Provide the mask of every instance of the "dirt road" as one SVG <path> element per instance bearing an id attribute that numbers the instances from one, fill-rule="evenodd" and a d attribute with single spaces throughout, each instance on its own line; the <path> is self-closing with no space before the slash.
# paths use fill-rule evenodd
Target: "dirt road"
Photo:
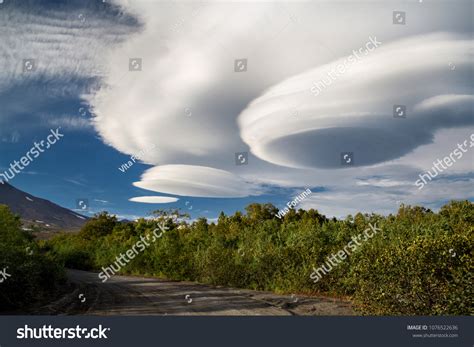
<path id="1" fill-rule="evenodd" d="M 271 316 L 276 315 L 355 315 L 349 302 L 338 299 L 289 295 L 285 296 L 266 292 L 210 286 L 188 282 L 180 282 L 151 278 L 124 276 L 115 276 L 104 283 L 98 278 L 97 273 L 74 270 L 68 270 L 68 277 L 77 287 L 73 292 L 44 308 L 41 313 L 58 314 L 117 315 L 234 315 L 242 316 L 255 315 Z"/>

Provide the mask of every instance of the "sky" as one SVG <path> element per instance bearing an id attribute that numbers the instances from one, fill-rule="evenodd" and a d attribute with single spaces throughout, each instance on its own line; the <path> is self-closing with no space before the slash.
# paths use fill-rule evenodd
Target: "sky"
<path id="1" fill-rule="evenodd" d="M 314 1 L 308 2 L 218 1 L 208 2 L 135 0 L 39 1 L 2 0 L 0 8 L 0 174 L 56 128 L 65 135 L 9 181 L 14 187 L 90 216 L 104 209 L 128 220 L 143 216 L 156 209 L 180 208 L 194 217 L 216 218 L 221 211 L 230 214 L 253 202 L 271 202 L 280 209 L 308 188 L 313 192 L 295 207 L 314 208 L 330 217 L 359 213 L 395 213 L 401 203 L 436 209 L 452 199 L 474 199 L 474 127 L 472 1 Z M 419 175 L 431 170 L 434 177 L 421 186 Z M 87 201 L 87 210 L 81 209 L 77 201 Z M 437 170 L 432 167 L 439 159 Z"/>

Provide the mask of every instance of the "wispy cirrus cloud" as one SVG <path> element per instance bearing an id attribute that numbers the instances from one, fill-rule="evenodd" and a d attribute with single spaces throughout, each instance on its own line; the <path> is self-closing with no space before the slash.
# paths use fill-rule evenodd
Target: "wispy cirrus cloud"
<path id="1" fill-rule="evenodd" d="M 70 129 L 84 129 L 88 126 L 84 120 L 78 120 L 75 112 L 66 119 L 63 115 L 66 106 L 78 101 L 97 87 L 107 70 L 106 57 L 111 48 L 122 43 L 127 38 L 140 30 L 140 25 L 134 17 L 119 11 L 119 7 L 97 1 L 71 1 L 53 6 L 47 2 L 10 0 L 1 4 L 0 13 L 0 26 L 2 30 L 2 38 L 0 42 L 0 102 L 2 106 L 2 114 L 0 118 L 0 136 L 14 128 L 21 128 L 23 133 L 30 128 L 44 125 L 44 114 L 48 114 L 47 121 L 53 123 L 62 123 Z M 27 61 L 31 69 L 25 68 Z"/>
<path id="2" fill-rule="evenodd" d="M 58 89 L 49 90 L 50 95 L 63 95 L 62 91 L 69 89 L 76 94 L 78 87 L 85 87 L 78 81 L 97 77 L 106 68 L 103 58 L 111 47 L 122 42 L 134 32 L 139 29 L 139 25 L 135 18 L 124 13 L 120 14 L 117 9 L 99 2 L 72 2 L 54 7 L 32 1 L 9 1 L 2 5 L 0 13 L 0 23 L 6 23 L 2 27 L 2 39 L 0 43 L 0 49 L 3 53 L 0 68 L 0 91 L 12 85 L 43 78 L 47 81 L 46 86 L 57 85 Z M 23 64 L 25 59 L 34 61 L 34 70 L 30 72 L 25 72 Z"/>

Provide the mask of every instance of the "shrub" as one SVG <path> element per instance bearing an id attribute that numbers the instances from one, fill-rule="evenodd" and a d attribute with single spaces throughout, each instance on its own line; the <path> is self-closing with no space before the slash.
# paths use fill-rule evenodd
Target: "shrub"
<path id="1" fill-rule="evenodd" d="M 250 204 L 246 216 L 238 212 L 231 216 L 220 214 L 217 225 L 201 218 L 191 224 L 177 221 L 176 213 L 162 215 L 159 220 L 166 222 L 170 230 L 122 269 L 122 273 L 151 274 L 177 280 L 190 280 L 219 285 L 284 292 L 322 292 L 352 296 L 360 312 L 367 314 L 403 315 L 472 314 L 474 305 L 472 299 L 472 264 L 474 216 L 474 204 L 468 201 L 459 201 L 445 205 L 438 214 L 421 207 L 401 206 L 397 215 L 385 216 L 356 214 L 343 220 L 328 219 L 314 210 L 292 210 L 279 220 L 275 215 L 276 208 L 269 204 Z M 156 228 L 156 221 L 144 220 L 126 224 L 116 222 L 112 217 L 102 214 L 91 220 L 79 235 L 61 235 L 49 242 L 53 255 L 67 266 L 99 269 L 110 265 L 119 254 L 126 251 L 144 235 Z M 326 257 L 343 249 L 352 238 L 367 228 L 370 223 L 382 230 L 365 242 L 315 284 L 309 277 L 313 268 L 325 263 Z"/>
<path id="2" fill-rule="evenodd" d="M 19 217 L 12 214 L 6 206 L 0 204 L 0 270 L 6 269 L 6 271 L 10 276 L 5 279 L 0 285 L 0 311 L 7 310 L 12 310 L 25 307 L 32 303 L 37 302 L 53 294 L 57 287 L 65 279 L 63 268 L 57 265 L 55 261 L 33 242 L 33 236 L 27 232 L 22 230 Z"/>

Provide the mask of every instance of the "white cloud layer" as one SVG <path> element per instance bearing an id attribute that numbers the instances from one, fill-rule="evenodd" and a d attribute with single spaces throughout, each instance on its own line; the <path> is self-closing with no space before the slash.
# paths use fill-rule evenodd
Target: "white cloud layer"
<path id="1" fill-rule="evenodd" d="M 307 187 L 322 186 L 327 189 L 318 195 L 327 207 L 324 212 L 337 214 L 349 211 L 354 207 L 367 210 L 392 211 L 396 200 L 408 200 L 416 189 L 413 184 L 421 169 L 416 156 L 432 155 L 431 147 L 446 143 L 447 131 L 454 129 L 449 139 L 459 134 L 455 129 L 473 125 L 472 73 L 473 45 L 466 33 L 470 20 L 462 6 L 420 8 L 409 8 L 413 25 L 402 28 L 390 24 L 392 7 L 387 2 L 364 4 L 349 1 L 339 4 L 233 4 L 209 3 L 205 5 L 180 3 L 159 5 L 146 2 L 121 1 L 124 9 L 140 17 L 145 24 L 143 31 L 109 56 L 110 73 L 105 80 L 106 84 L 91 100 L 96 115 L 95 126 L 105 141 L 124 153 L 133 154 L 150 142 L 157 143 L 157 150 L 146 153 L 142 161 L 158 166 L 147 171 L 135 186 L 158 192 L 197 197 L 238 197 L 261 193 L 257 186 L 268 184 L 286 187 Z M 325 77 L 326 70 L 366 43 L 372 35 L 382 42 L 382 46 L 356 62 L 317 96 L 310 94 L 313 83 Z M 340 170 L 340 152 L 354 152 L 357 167 Z M 123 73 L 130 57 L 142 57 L 143 72 Z M 249 166 L 234 166 L 234 152 L 250 150 Z M 392 110 L 394 104 L 407 105 L 407 119 L 393 119 Z M 247 73 L 237 73 L 232 70 L 236 58 L 248 58 Z M 437 193 L 415 201 L 429 204 L 440 200 Z M 459 163 L 458 172 L 472 172 L 472 168 Z M 465 192 L 450 191 L 451 198 L 468 196 Z M 429 191 L 446 191 L 432 182 Z M 341 22 L 341 10 L 352 14 Z M 352 195 L 364 199 L 364 206 L 355 200 Z M 315 196 L 305 204 L 314 203 Z M 358 29 L 346 31 L 347 26 Z"/>
<path id="2" fill-rule="evenodd" d="M 133 183 L 135 186 L 152 191 L 160 192 L 177 195 L 185 195 L 199 197 L 242 197 L 259 194 L 259 190 L 256 186 L 246 182 L 241 178 L 226 171 L 205 167 L 185 165 L 164 165 L 149 169 L 142 175 L 141 181 Z"/>
<path id="3" fill-rule="evenodd" d="M 158 196 L 142 196 L 138 197 L 134 197 L 129 199 L 129 201 L 142 203 L 157 204 L 161 204 L 172 203 L 178 201 L 179 199 L 174 197 Z"/>
<path id="4" fill-rule="evenodd" d="M 472 75 L 474 64 L 474 46 L 472 40 L 445 34 L 432 34 L 414 37 L 380 47 L 354 63 L 334 80 L 330 80 L 328 73 L 335 71 L 342 65 L 344 59 L 319 67 L 286 80 L 271 89 L 254 101 L 239 117 L 242 137 L 255 155 L 262 159 L 275 164 L 293 167 L 341 168 L 341 152 L 354 152 L 354 165 L 363 166 L 398 158 L 409 153 L 419 146 L 431 142 L 435 131 L 442 128 L 467 126 L 474 124 L 472 113 L 474 106 Z M 397 104 L 406 105 L 406 118 L 394 118 L 392 107 Z M 456 70 L 451 70 L 446 62 L 450 60 L 456 61 Z M 315 83 L 323 90 L 312 89 Z M 328 81 L 324 89 L 320 81 Z M 298 115 L 292 115 L 294 109 Z"/>
<path id="5" fill-rule="evenodd" d="M 142 162 L 157 166 L 146 171 L 135 186 L 156 192 L 184 196 L 209 197 L 243 197 L 262 193 L 265 183 L 286 187 L 326 187 L 325 191 L 312 196 L 303 206 L 317 206 L 328 214 L 344 214 L 356 208 L 368 211 L 389 211 L 397 198 L 433 205 L 446 198 L 462 198 L 470 195 L 472 164 L 462 160 L 437 182 L 433 181 L 417 196 L 412 185 L 420 171 L 431 167 L 431 158 L 451 149 L 451 143 L 467 135 L 459 129 L 472 129 L 473 87 L 473 60 L 471 2 L 406 4 L 409 26 L 391 24 L 392 10 L 401 3 L 388 1 L 372 2 L 233 3 L 223 2 L 196 3 L 119 0 L 124 12 L 105 13 L 92 8 L 72 11 L 50 11 L 41 14 L 16 8 L 1 8 L 0 20 L 17 23 L 7 28 L 1 41 L 0 100 L 9 98 L 15 85 L 30 82 L 39 76 L 46 81 L 56 81 L 50 93 L 58 97 L 85 91 L 79 81 L 102 77 L 100 89 L 86 96 L 94 115 L 93 125 L 105 143 L 128 155 L 134 155 L 153 143 L 157 148 L 142 155 Z M 310 94 L 313 83 L 325 77 L 326 70 L 366 43 L 371 35 L 381 41 L 382 46 L 354 63 L 317 96 Z M 9 103 L 8 114 L 37 110 L 44 101 L 25 90 L 24 97 L 29 103 Z M 39 57 L 37 75 L 25 75 L 22 70 L 22 59 Z M 340 152 L 354 152 L 356 167 L 340 169 Z M 396 104 L 407 105 L 407 119 L 393 119 L 392 108 Z M 249 151 L 249 165 L 235 166 L 234 152 Z M 247 58 L 247 72 L 234 72 L 234 59 Z M 130 58 L 142 58 L 142 71 L 128 72 Z M 141 202 L 167 197 L 135 197 Z M 84 127 L 83 122 L 68 121 L 71 127 Z M 135 16 L 143 26 L 139 29 L 130 16 Z"/>

